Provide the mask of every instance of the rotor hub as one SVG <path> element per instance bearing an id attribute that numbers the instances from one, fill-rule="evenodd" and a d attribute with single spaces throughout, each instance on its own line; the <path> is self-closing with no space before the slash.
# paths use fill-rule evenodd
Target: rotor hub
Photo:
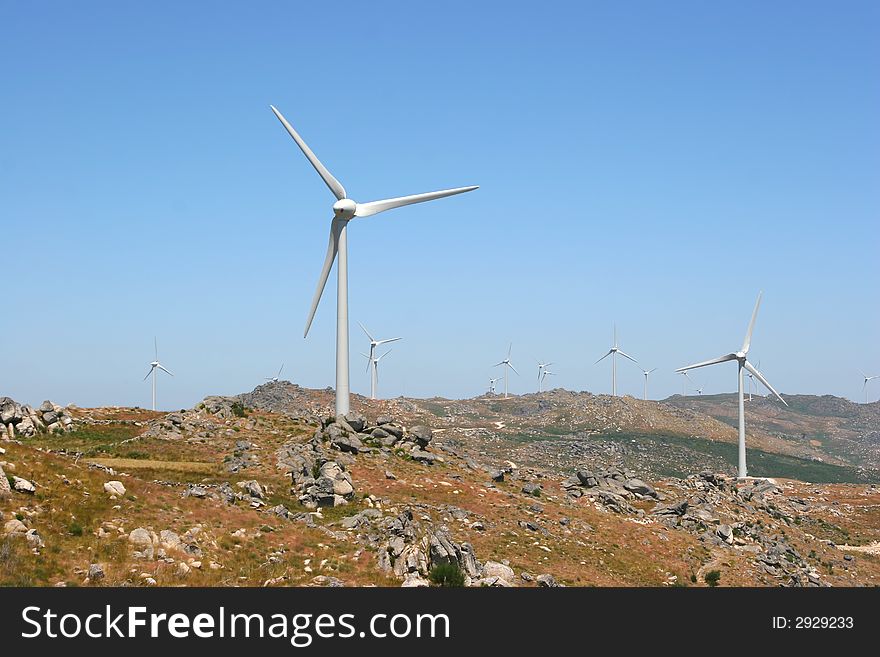
<path id="1" fill-rule="evenodd" d="M 354 217 L 357 206 L 356 202 L 347 198 L 342 199 L 333 204 L 333 209 L 336 216 L 341 219 L 350 219 Z"/>

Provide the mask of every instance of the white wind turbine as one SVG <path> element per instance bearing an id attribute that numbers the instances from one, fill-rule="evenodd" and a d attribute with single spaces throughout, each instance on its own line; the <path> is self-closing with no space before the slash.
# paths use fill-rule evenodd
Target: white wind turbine
<path id="1" fill-rule="evenodd" d="M 348 414 L 350 407 L 348 314 L 347 225 L 353 218 L 366 217 L 399 207 L 441 198 L 475 190 L 477 186 L 464 187 L 364 203 L 358 203 L 348 197 L 343 186 L 323 165 L 295 130 L 273 105 L 271 109 L 337 199 L 333 206 L 334 217 L 331 222 L 328 248 L 306 324 L 303 337 L 307 335 L 332 267 L 338 255 L 337 278 L 337 333 L 336 356 L 336 398 L 335 409 L 337 416 Z"/>
<path id="2" fill-rule="evenodd" d="M 738 427 L 739 431 L 738 450 L 738 474 L 739 478 L 747 477 L 745 435 L 745 415 L 744 411 L 743 370 L 750 372 L 761 383 L 787 406 L 786 402 L 777 391 L 773 388 L 762 374 L 747 360 L 747 356 L 755 323 L 763 293 L 759 293 L 742 347 L 738 352 L 727 354 L 723 356 L 677 369 L 676 372 L 685 372 L 692 369 L 729 361 L 738 361 L 738 410 L 739 420 Z"/>
<path id="3" fill-rule="evenodd" d="M 542 392 L 542 385 L 544 377 L 543 374 L 544 370 L 554 363 L 550 362 L 544 363 L 538 361 L 538 393 Z"/>
<path id="4" fill-rule="evenodd" d="M 636 360 L 619 349 L 617 341 L 616 325 L 615 323 L 613 331 L 613 344 L 610 350 L 602 357 L 593 364 L 597 364 L 609 356 L 612 358 L 612 396 L 617 396 L 617 391 L 616 382 L 617 378 L 616 357 L 619 354 L 637 364 Z"/>
<path id="5" fill-rule="evenodd" d="M 518 375 L 518 372 L 512 364 L 510 359 L 512 347 L 512 343 L 510 343 L 507 358 L 496 364 L 494 367 L 501 366 L 505 366 L 504 373 L 504 398 L 507 399 L 508 397 L 508 368 L 511 369 Z"/>
<path id="6" fill-rule="evenodd" d="M 282 371 L 284 366 L 283 362 L 277 374 L 273 377 L 266 377 L 265 380 L 271 382 L 278 382 Z"/>
<path id="7" fill-rule="evenodd" d="M 150 364 L 150 369 L 144 379 L 145 380 L 152 375 L 152 410 L 156 411 L 156 380 L 157 370 L 161 370 L 172 376 L 174 375 L 159 362 L 158 355 L 157 340 L 154 336 L 154 347 L 155 359 Z"/>
<path id="8" fill-rule="evenodd" d="M 870 376 L 861 371 L 863 378 L 863 388 L 865 403 L 868 404 L 868 397 L 867 384 L 872 380 L 880 378 L 880 375 Z"/>
<path id="9" fill-rule="evenodd" d="M 649 374 L 656 370 L 658 368 L 653 368 L 649 370 L 642 370 L 644 377 L 644 400 L 648 400 L 648 380 Z"/>
<path id="10" fill-rule="evenodd" d="M 496 391 L 495 388 L 496 383 L 500 380 L 501 380 L 501 376 L 496 378 L 490 378 L 489 381 L 489 388 L 488 393 L 494 395 Z"/>
<path id="11" fill-rule="evenodd" d="M 378 358 L 375 357 L 376 347 L 388 343 L 401 340 L 402 336 L 389 339 L 377 340 L 373 337 L 362 323 L 358 323 L 370 341 L 370 348 L 368 369 L 372 368 L 371 379 L 371 399 L 375 401 L 378 383 L 378 361 L 391 351 Z"/>
<path id="12" fill-rule="evenodd" d="M 375 401 L 378 384 L 378 365 L 379 361 L 391 353 L 391 348 L 381 356 L 375 357 L 374 353 L 371 348 L 371 355 L 361 354 L 368 359 L 367 371 L 371 373 L 371 399 Z"/>
<path id="13" fill-rule="evenodd" d="M 556 374 L 552 372 L 545 368 L 541 375 L 540 381 L 543 385 L 543 381 L 546 376 L 555 376 Z"/>

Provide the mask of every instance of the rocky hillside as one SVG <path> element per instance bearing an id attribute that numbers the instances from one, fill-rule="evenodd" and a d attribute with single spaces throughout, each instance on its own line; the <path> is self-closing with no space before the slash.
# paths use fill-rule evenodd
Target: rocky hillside
<path id="1" fill-rule="evenodd" d="M 66 409 L 72 428 L 69 432 L 7 435 L 0 443 L 0 585 L 188 585 L 299 586 L 456 584 L 478 586 L 634 585 L 647 586 L 763 585 L 813 586 L 874 584 L 880 576 L 880 490 L 869 484 L 817 484 L 785 479 L 737 481 L 717 470 L 728 471 L 725 454 L 715 455 L 723 467 L 716 468 L 686 439 L 727 446 L 725 424 L 690 409 L 562 391 L 511 399 L 354 401 L 354 412 L 342 419 L 328 418 L 333 393 L 278 382 L 236 397 L 209 397 L 191 410 L 166 414 L 126 408 Z M 702 460 L 701 466 L 679 476 L 657 474 L 663 461 Z M 641 451 L 647 440 L 668 441 L 664 449 Z"/>

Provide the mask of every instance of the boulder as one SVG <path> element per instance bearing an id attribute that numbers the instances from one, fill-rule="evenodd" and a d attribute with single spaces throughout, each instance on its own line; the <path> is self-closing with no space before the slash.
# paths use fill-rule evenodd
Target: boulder
<path id="1" fill-rule="evenodd" d="M 114 480 L 105 483 L 103 487 L 108 494 L 113 495 L 120 497 L 124 496 L 126 492 L 124 485 L 119 481 Z"/>
<path id="2" fill-rule="evenodd" d="M 0 500 L 7 498 L 11 496 L 11 487 L 6 475 L 2 467 L 0 467 Z"/>
<path id="3" fill-rule="evenodd" d="M 164 549 L 169 551 L 178 550 L 183 550 L 185 546 L 184 546 L 183 542 L 178 534 L 170 530 L 161 530 L 159 536 L 160 546 Z"/>
<path id="4" fill-rule="evenodd" d="M 635 494 L 652 497 L 656 497 L 657 493 L 652 487 L 641 480 L 636 478 L 632 478 L 627 480 L 624 484 L 624 488 L 628 491 Z"/>
<path id="5" fill-rule="evenodd" d="M 522 487 L 521 492 L 526 494 L 535 496 L 540 495 L 541 487 L 538 483 L 527 483 Z"/>
<path id="6" fill-rule="evenodd" d="M 435 454 L 425 451 L 417 446 L 410 451 L 410 456 L 414 461 L 430 465 L 439 459 Z"/>
<path id="7" fill-rule="evenodd" d="M 361 433 L 366 426 L 368 420 L 361 414 L 351 411 L 343 417 L 346 424 L 348 424 L 355 433 Z"/>
<path id="8" fill-rule="evenodd" d="M 515 581 L 515 575 L 513 569 L 508 566 L 498 562 L 492 561 L 488 561 L 483 564 L 482 572 L 484 581 L 486 579 L 498 578 L 505 581 L 511 586 Z"/>
<path id="9" fill-rule="evenodd" d="M 14 518 L 9 520 L 4 524 L 4 529 L 3 531 L 4 535 L 26 534 L 28 528 L 19 520 Z"/>
<path id="10" fill-rule="evenodd" d="M 390 424 L 393 422 L 393 418 L 389 416 L 385 415 L 381 415 L 377 417 L 376 424 L 380 427 L 384 425 Z"/>
<path id="11" fill-rule="evenodd" d="M 42 413 L 46 413 L 51 412 L 55 410 L 55 406 L 50 400 L 46 400 L 38 407 L 40 408 L 36 409 Z"/>
<path id="12" fill-rule="evenodd" d="M 423 425 L 418 425 L 410 428 L 410 436 L 422 449 L 428 446 L 432 439 L 433 433 L 431 429 Z"/>
<path id="13" fill-rule="evenodd" d="M 541 574 L 536 579 L 538 586 L 551 588 L 560 586 L 560 585 L 551 574 Z"/>
<path id="14" fill-rule="evenodd" d="M 503 482 L 505 474 L 503 470 L 492 470 L 489 474 L 492 481 L 497 482 Z"/>
<path id="15" fill-rule="evenodd" d="M 253 498 L 256 498 L 261 500 L 265 498 L 265 494 L 262 486 L 255 480 L 248 480 L 248 481 L 237 482 L 237 486 L 242 489 Z"/>
<path id="16" fill-rule="evenodd" d="M 31 482 L 27 480 L 16 476 L 12 476 L 13 481 L 12 485 L 13 489 L 19 492 L 30 494 L 34 494 L 36 491 L 35 485 Z"/>
<path id="17" fill-rule="evenodd" d="M 340 451 L 355 454 L 364 450 L 364 446 L 361 440 L 355 435 L 348 434 L 341 432 L 340 434 L 332 438 L 331 439 L 331 446 L 339 450 Z"/>
<path id="18" fill-rule="evenodd" d="M 95 563 L 89 565 L 87 576 L 90 582 L 95 582 L 101 580 L 105 578 L 105 574 L 102 565 Z"/>
<path id="19" fill-rule="evenodd" d="M 401 587 L 429 587 L 431 583 L 417 572 L 409 572 L 405 577 Z"/>
<path id="20" fill-rule="evenodd" d="M 136 528 L 129 533 L 129 541 L 137 551 L 141 553 L 145 559 L 153 559 L 155 555 L 152 536 L 150 532 L 143 528 Z"/>

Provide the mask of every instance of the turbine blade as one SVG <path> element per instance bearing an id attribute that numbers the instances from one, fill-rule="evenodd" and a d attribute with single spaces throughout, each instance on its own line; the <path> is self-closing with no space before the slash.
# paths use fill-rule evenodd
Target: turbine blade
<path id="1" fill-rule="evenodd" d="M 273 112 L 299 147 L 334 195 L 339 200 L 346 198 L 346 193 L 344 188 L 339 182 L 324 166 L 300 136 L 288 122 L 284 117 L 274 106 L 270 105 L 270 107 Z"/>
<path id="2" fill-rule="evenodd" d="M 370 367 L 372 363 L 372 360 L 368 355 L 361 352 L 361 355 L 368 359 L 368 360 L 365 372 L 369 372 Z"/>
<path id="3" fill-rule="evenodd" d="M 146 380 L 150 375 L 153 371 L 153 369 L 155 368 L 151 367 L 148 372 L 145 376 L 143 380 Z"/>
<path id="4" fill-rule="evenodd" d="M 155 356 L 154 360 L 158 361 L 158 352 L 157 343 L 157 339 L 154 335 L 154 350 Z"/>
<path id="5" fill-rule="evenodd" d="M 163 366 L 160 364 L 158 364 L 157 367 L 162 370 L 168 374 L 172 376 L 174 376 L 172 373 Z"/>
<path id="6" fill-rule="evenodd" d="M 515 367 L 512 365 L 513 364 L 508 362 L 508 366 L 518 375 L 519 374 Z"/>
<path id="7" fill-rule="evenodd" d="M 613 350 L 609 350 L 606 354 L 595 362 L 594 365 L 597 364 L 606 358 L 613 353 Z"/>
<path id="8" fill-rule="evenodd" d="M 650 373 L 654 371 L 656 371 L 657 368 L 654 368 L 648 371 L 648 373 Z"/>
<path id="9" fill-rule="evenodd" d="M 310 310 L 303 337 L 307 336 L 333 264 L 336 258 L 338 247 L 339 232 L 344 224 L 343 221 L 334 218 L 331 224 L 331 228 L 327 252 Z"/>
<path id="10" fill-rule="evenodd" d="M 404 206 L 438 199 L 471 191 L 478 189 L 478 185 L 437 191 L 370 202 L 357 204 L 355 214 L 356 217 L 367 217 L 388 210 Z"/>
<path id="11" fill-rule="evenodd" d="M 386 356 L 390 354 L 393 350 L 394 349 L 389 349 L 388 351 L 378 358 L 377 357 L 377 362 Z"/>
<path id="12" fill-rule="evenodd" d="M 374 338 L 373 338 L 363 324 L 359 321 L 358 322 L 359 325 L 370 340 L 372 342 L 370 343 L 375 342 Z"/>
<path id="13" fill-rule="evenodd" d="M 401 337 L 395 337 L 397 338 L 388 339 L 377 341 L 377 346 L 380 345 L 400 340 L 403 338 Z"/>
<path id="14" fill-rule="evenodd" d="M 733 360 L 736 360 L 736 354 L 732 353 L 710 360 L 709 360 L 676 369 L 675 372 L 680 373 L 684 373 L 688 370 Z"/>
<path id="15" fill-rule="evenodd" d="M 746 360 L 744 363 L 744 367 L 749 371 L 769 390 L 781 401 L 788 407 L 788 404 L 759 371 Z"/>
<path id="16" fill-rule="evenodd" d="M 279 370 L 277 376 L 281 377 L 280 376 L 284 366 L 284 364 L 283 363 Z"/>
<path id="17" fill-rule="evenodd" d="M 621 350 L 618 349 L 618 353 L 628 359 L 635 363 L 637 363 L 637 361 L 633 358 L 625 353 Z"/>
<path id="18" fill-rule="evenodd" d="M 501 366 L 506 364 L 505 361 L 503 361 L 498 363 L 494 365 L 492 366 L 494 367 Z"/>
<path id="19" fill-rule="evenodd" d="M 749 349 L 753 330 L 761 301 L 763 292 L 759 292 L 757 299 L 749 325 L 748 330 L 743 343 L 742 350 L 746 354 Z"/>

